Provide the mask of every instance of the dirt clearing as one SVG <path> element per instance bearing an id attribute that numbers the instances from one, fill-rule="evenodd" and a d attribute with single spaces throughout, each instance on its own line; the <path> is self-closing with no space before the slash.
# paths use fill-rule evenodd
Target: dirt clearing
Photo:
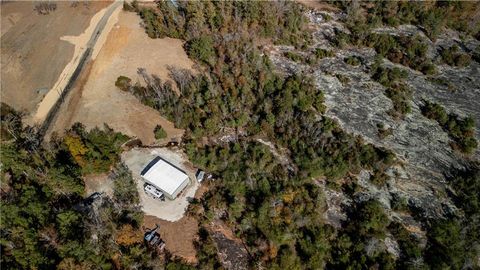
<path id="1" fill-rule="evenodd" d="M 45 94 L 52 88 L 67 64 L 73 58 L 74 46 L 70 43 L 60 39 L 64 36 L 77 36 L 84 32 L 89 25 L 93 16 L 109 5 L 112 1 L 95 1 L 81 2 L 73 7 L 71 2 L 63 1 L 54 2 L 57 6 L 56 10 L 47 15 L 39 15 L 34 9 L 36 3 L 32 1 L 19 1 L 5 2 L 1 1 L 1 8 L 1 100 L 12 106 L 29 114 L 33 113 Z"/>
<path id="2" fill-rule="evenodd" d="M 197 263 L 196 250 L 193 241 L 197 238 L 198 228 L 198 222 L 192 217 L 186 216 L 175 222 L 166 221 L 150 215 L 146 215 L 144 218 L 144 226 L 149 229 L 154 228 L 156 224 L 160 225 L 159 232 L 166 245 L 166 249 L 174 255 L 180 257 L 188 262 L 193 263 Z"/>
<path id="3" fill-rule="evenodd" d="M 194 198 L 197 190 L 200 185 L 196 180 L 195 175 L 196 169 L 189 163 L 185 154 L 178 149 L 160 148 L 153 149 L 139 148 L 134 148 L 129 151 L 124 152 L 122 155 L 122 160 L 131 171 L 134 179 L 136 181 L 142 207 L 142 209 L 147 215 L 151 215 L 169 221 L 178 221 L 183 217 L 191 199 Z M 147 164 L 157 156 L 159 156 L 163 158 L 186 172 L 190 179 L 190 182 L 187 186 L 178 196 L 175 200 L 164 199 L 165 201 L 154 199 L 146 194 L 144 190 L 145 181 L 141 178 L 140 174 Z"/>
<path id="4" fill-rule="evenodd" d="M 188 58 L 183 49 L 183 44 L 181 40 L 167 38 L 163 39 L 150 39 L 140 25 L 140 18 L 134 13 L 122 11 L 118 14 L 118 21 L 109 34 L 103 46 L 95 59 L 88 77 L 82 89 L 73 89 L 71 95 L 80 95 L 78 104 L 70 106 L 63 106 L 53 130 L 61 132 L 76 122 L 82 122 L 88 129 L 97 126 L 103 126 L 104 122 L 114 129 L 133 137 L 137 137 L 145 144 L 151 144 L 155 142 L 153 130 L 158 123 L 167 131 L 168 139 L 179 138 L 183 135 L 183 130 L 175 129 L 173 124 L 164 118 L 155 110 L 142 104 L 130 94 L 117 89 L 114 84 L 117 78 L 121 75 L 130 77 L 135 82 L 143 82 L 137 74 L 138 68 L 145 68 L 148 73 L 156 74 L 163 80 L 169 79 L 167 66 L 171 65 L 176 67 L 191 69 L 194 63 Z"/>
<path id="5" fill-rule="evenodd" d="M 113 188 L 114 184 L 112 179 L 110 178 L 108 174 L 100 174 L 98 175 L 88 175 L 84 177 L 85 188 L 85 192 L 86 196 L 88 196 L 96 192 L 102 192 L 104 193 L 108 196 L 113 197 Z"/>

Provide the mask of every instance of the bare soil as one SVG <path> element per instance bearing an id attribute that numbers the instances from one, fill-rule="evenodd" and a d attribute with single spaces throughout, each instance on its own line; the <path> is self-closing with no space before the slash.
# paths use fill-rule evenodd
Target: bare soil
<path id="1" fill-rule="evenodd" d="M 338 8 L 331 4 L 319 1 L 309 0 L 295 0 L 298 2 L 302 4 L 307 7 L 312 8 L 319 11 L 323 11 L 334 12 L 338 11 Z"/>
<path id="2" fill-rule="evenodd" d="M 175 222 L 166 221 L 150 215 L 146 215 L 144 218 L 144 227 L 149 229 L 154 228 L 156 223 L 160 226 L 159 232 L 166 245 L 166 249 L 172 254 L 181 258 L 190 263 L 197 263 L 196 250 L 194 246 L 194 242 L 197 238 L 198 228 L 198 223 L 194 217 L 186 216 Z"/>
<path id="3" fill-rule="evenodd" d="M 81 2 L 76 6 L 71 6 L 71 2 L 58 1 L 56 10 L 47 15 L 40 15 L 34 10 L 35 2 L 31 1 L 19 1 L 7 2 L 1 1 L 1 10 L 1 100 L 17 109 L 29 114 L 33 113 L 45 94 L 52 88 L 67 64 L 72 59 L 74 52 L 74 46 L 70 43 L 61 39 L 65 36 L 78 36 L 88 27 L 93 16 L 112 2 L 110 1 L 91 1 Z"/>
<path id="4" fill-rule="evenodd" d="M 85 188 L 86 196 L 88 196 L 95 192 L 103 192 L 108 196 L 113 197 L 113 182 L 111 178 L 109 178 L 108 174 L 100 174 L 96 175 L 92 174 L 84 177 Z"/>
<path id="5" fill-rule="evenodd" d="M 53 130 L 60 133 L 76 122 L 82 122 L 88 129 L 97 126 L 101 126 L 105 123 L 116 130 L 133 137 L 137 137 L 145 144 L 154 144 L 155 140 L 153 131 L 156 125 L 161 125 L 167 132 L 167 140 L 174 138 L 180 138 L 183 134 L 183 130 L 174 128 L 173 124 L 165 119 L 155 110 L 142 104 L 131 94 L 121 91 L 114 85 L 117 78 L 121 75 L 130 77 L 132 81 L 142 83 L 141 77 L 137 73 L 138 68 L 145 68 L 148 73 L 155 74 L 165 81 L 169 79 L 168 66 L 191 69 L 193 64 L 183 49 L 183 44 L 181 40 L 167 38 L 163 39 L 150 39 L 140 25 L 140 18 L 134 13 L 121 11 L 118 15 L 118 21 L 110 32 L 103 46 L 98 53 L 83 87 L 73 90 L 71 96 L 80 95 L 76 98 L 68 97 L 75 100 L 67 106 L 63 106 Z"/>

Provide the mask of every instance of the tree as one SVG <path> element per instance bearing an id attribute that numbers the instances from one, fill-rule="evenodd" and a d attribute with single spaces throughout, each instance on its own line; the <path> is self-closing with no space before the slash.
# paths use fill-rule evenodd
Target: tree
<path id="1" fill-rule="evenodd" d="M 116 235 L 116 242 L 121 245 L 124 246 L 130 246 L 136 244 L 141 243 L 143 239 L 143 235 L 142 232 L 137 229 L 133 228 L 130 224 L 126 224 L 121 226 Z"/>
<path id="2" fill-rule="evenodd" d="M 82 231 L 78 231 L 79 227 L 80 219 L 80 215 L 77 213 L 73 211 L 69 210 L 58 214 L 57 217 L 57 221 L 58 229 L 60 233 L 61 236 L 66 239 L 67 238 L 75 236 L 77 237 L 81 237 L 82 236 L 78 234 Z"/>

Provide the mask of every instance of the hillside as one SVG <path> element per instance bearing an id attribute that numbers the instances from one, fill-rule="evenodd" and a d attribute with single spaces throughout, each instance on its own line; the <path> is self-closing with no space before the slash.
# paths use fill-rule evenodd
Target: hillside
<path id="1" fill-rule="evenodd" d="M 126 2 L 105 42 L 63 104 L 46 139 L 35 127 L 26 125 L 15 105 L 2 103 L 1 184 L 1 266 L 6 269 L 396 269 L 480 269 L 480 124 L 480 2 L 348 1 L 308 1 L 290 2 L 244 1 L 221 2 L 199 1 Z M 165 193 L 143 177 L 158 156 L 189 180 L 175 199 L 149 195 L 148 186 Z M 160 242 L 147 239 L 154 227 Z"/>

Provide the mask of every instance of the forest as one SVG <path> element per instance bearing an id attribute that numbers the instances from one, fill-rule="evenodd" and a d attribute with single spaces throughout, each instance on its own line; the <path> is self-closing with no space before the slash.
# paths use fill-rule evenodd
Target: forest
<path id="1" fill-rule="evenodd" d="M 290 45 L 305 50 L 312 44 L 303 6 L 293 2 L 241 1 L 210 2 L 200 1 L 157 2 L 157 8 L 145 7 L 134 1 L 124 4 L 124 9 L 139 14 L 147 36 L 154 38 L 170 37 L 184 39 L 186 52 L 199 66 L 195 73 L 171 67 L 170 72 L 174 85 L 140 68 L 139 73 L 147 82 L 144 86 L 123 75 L 112 83 L 121 91 L 129 92 L 146 105 L 154 108 L 185 132 L 181 146 L 195 165 L 218 178 L 202 198 L 191 205 L 187 213 L 196 217 L 200 227 L 196 244 L 198 264 L 192 265 L 167 255 L 163 259 L 147 248 L 138 234 L 143 218 L 134 181 L 131 174 L 119 158 L 123 144 L 130 138 L 106 126 L 89 130 L 79 123 L 73 125 L 63 137 L 54 136 L 49 143 L 41 143 L 36 128 L 23 125 L 22 115 L 5 104 L 1 106 L 1 254 L 1 266 L 8 269 L 222 269 L 222 265 L 208 223 L 221 218 L 245 246 L 249 255 L 249 267 L 256 269 L 475 269 L 480 236 L 480 164 L 473 159 L 464 170 L 452 168 L 446 178 L 452 189 L 448 195 L 459 211 L 440 218 L 426 217 L 423 212 L 400 198 L 393 199 L 391 209 L 376 199 L 357 196 L 362 190 L 355 175 L 367 170 L 370 183 L 380 188 L 388 184 L 389 169 L 401 162 L 391 151 L 364 141 L 360 136 L 348 133 L 333 119 L 326 116 L 325 97 L 312 78 L 303 73 L 287 74 L 277 71 L 260 44 Z M 411 90 L 404 83 L 406 75 L 399 69 L 382 66 L 380 59 L 385 58 L 426 74 L 435 73 L 435 67 L 426 59 L 423 41 L 414 37 L 409 40 L 362 32 L 376 24 L 396 25 L 404 23 L 421 24 L 428 37 L 434 39 L 444 25 L 478 37 L 478 29 L 471 29 L 464 23 L 467 19 L 455 16 L 470 11 L 470 3 L 429 5 L 400 2 L 377 2 L 361 22 L 353 11 L 346 19 L 352 36 L 341 35 L 333 42 L 339 46 L 351 44 L 373 48 L 381 58 L 370 67 L 370 76 L 387 89 L 385 93 L 394 103 L 392 115 L 400 119 L 411 111 Z M 477 143 L 472 136 L 473 120 L 447 114 L 441 106 L 425 101 L 424 116 L 438 122 L 461 150 L 467 153 L 476 149 Z M 114 196 L 93 200 L 85 199 L 84 177 L 93 173 L 106 173 L 114 182 Z M 325 188 L 346 194 L 352 204 L 345 208 L 346 218 L 338 227 L 327 222 Z M 426 234 L 425 241 L 417 237 L 403 224 L 389 215 L 394 210 L 407 212 L 420 222 Z M 292 60 L 311 63 L 333 55 L 332 51 L 317 48 L 309 59 L 295 54 L 285 55 Z M 463 65 L 464 61 L 454 48 L 445 52 L 443 58 L 450 65 Z M 234 134 L 237 140 L 221 143 L 205 143 L 204 138 L 214 138 Z M 387 238 L 398 242 L 399 254 L 395 257 L 384 245 Z M 280 157 L 258 139 L 269 142 L 285 156 Z M 348 13 L 353 9 L 344 2 L 331 2 Z M 166 137 L 165 131 L 158 125 L 154 131 L 157 139 Z M 346 58 L 345 63 L 357 66 L 360 59 Z"/>
<path id="2" fill-rule="evenodd" d="M 423 244 L 400 223 L 389 218 L 383 205 L 375 200 L 355 201 L 341 227 L 335 228 L 326 222 L 323 215 L 326 209 L 325 197 L 318 183 L 323 177 L 330 188 L 340 190 L 353 198 L 359 188 L 354 179 L 348 176 L 365 169 L 371 172 L 371 182 L 379 186 L 386 185 L 386 170 L 398 162 L 391 152 L 364 142 L 361 138 L 346 133 L 335 122 L 324 115 L 323 95 L 305 74 L 286 75 L 275 71 L 268 58 L 256 44 L 262 39 L 270 39 L 273 44 L 292 45 L 300 49 L 309 47 L 308 29 L 300 7 L 293 3 L 243 2 L 180 2 L 178 8 L 167 2 L 160 2 L 157 9 L 133 8 L 142 18 L 146 32 L 152 38 L 170 37 L 183 38 L 188 55 L 201 64 L 201 75 L 195 75 L 185 70 L 170 69 L 180 95 L 175 95 L 169 82 L 164 82 L 152 75 L 146 86 L 128 84 L 126 88 L 144 103 L 157 109 L 180 127 L 186 129 L 185 149 L 196 165 L 220 177 L 222 181 L 206 194 L 198 206 L 206 212 L 200 222 L 203 227 L 197 267 L 204 269 L 217 268 L 220 264 L 207 225 L 219 213 L 246 245 L 252 257 L 251 268 L 260 266 L 272 269 L 370 269 L 440 269 L 448 267 L 459 270 L 473 261 L 478 229 L 471 221 L 478 220 L 479 212 L 475 210 L 466 216 L 452 214 L 444 219 L 425 219 L 420 210 L 410 207 L 409 202 L 391 202 L 398 209 L 409 212 L 421 222 L 427 232 L 427 243 Z M 419 4 L 396 2 L 379 2 L 369 21 L 358 23 L 351 14 L 352 35 L 345 38 L 359 46 L 373 47 L 380 56 L 428 75 L 435 72 L 435 66 L 425 58 L 426 48 L 421 37 L 401 38 L 372 34 L 361 38 L 361 30 L 355 31 L 354 26 L 372 27 L 375 18 L 392 17 L 390 13 L 383 15 L 381 9 L 397 9 L 399 21 L 382 22 L 391 25 L 408 22 L 422 24 L 428 37 L 434 39 L 438 33 L 437 27 L 452 25 L 453 15 L 471 8 L 468 3 L 445 7 L 429 7 Z M 410 90 L 402 81 L 406 76 L 402 70 L 385 68 L 377 61 L 371 68 L 372 78 L 387 87 L 386 95 L 394 102 L 393 114 L 402 117 L 410 111 Z M 472 163 L 468 172 L 454 171 L 449 178 L 458 195 L 469 200 L 452 197 L 460 209 L 467 211 L 480 200 L 478 194 L 460 184 L 467 178 L 476 188 L 479 184 L 478 164 Z M 204 145 L 200 139 L 229 132 L 239 135 L 238 141 L 224 144 Z M 258 143 L 254 138 L 265 138 L 288 153 L 288 165 L 277 159 L 265 145 Z M 294 61 L 310 63 L 333 54 L 318 48 L 313 57 L 305 58 L 301 55 L 288 53 L 284 56 Z M 376 243 L 388 237 L 395 237 L 400 249 L 400 255 L 397 259 Z M 355 59 L 345 59 L 348 64 L 356 65 Z M 424 18 L 432 10 L 435 15 Z M 469 121 L 465 130 L 472 130 Z M 476 31 L 462 27 L 461 31 Z M 472 134 L 467 131 L 459 134 Z"/>

